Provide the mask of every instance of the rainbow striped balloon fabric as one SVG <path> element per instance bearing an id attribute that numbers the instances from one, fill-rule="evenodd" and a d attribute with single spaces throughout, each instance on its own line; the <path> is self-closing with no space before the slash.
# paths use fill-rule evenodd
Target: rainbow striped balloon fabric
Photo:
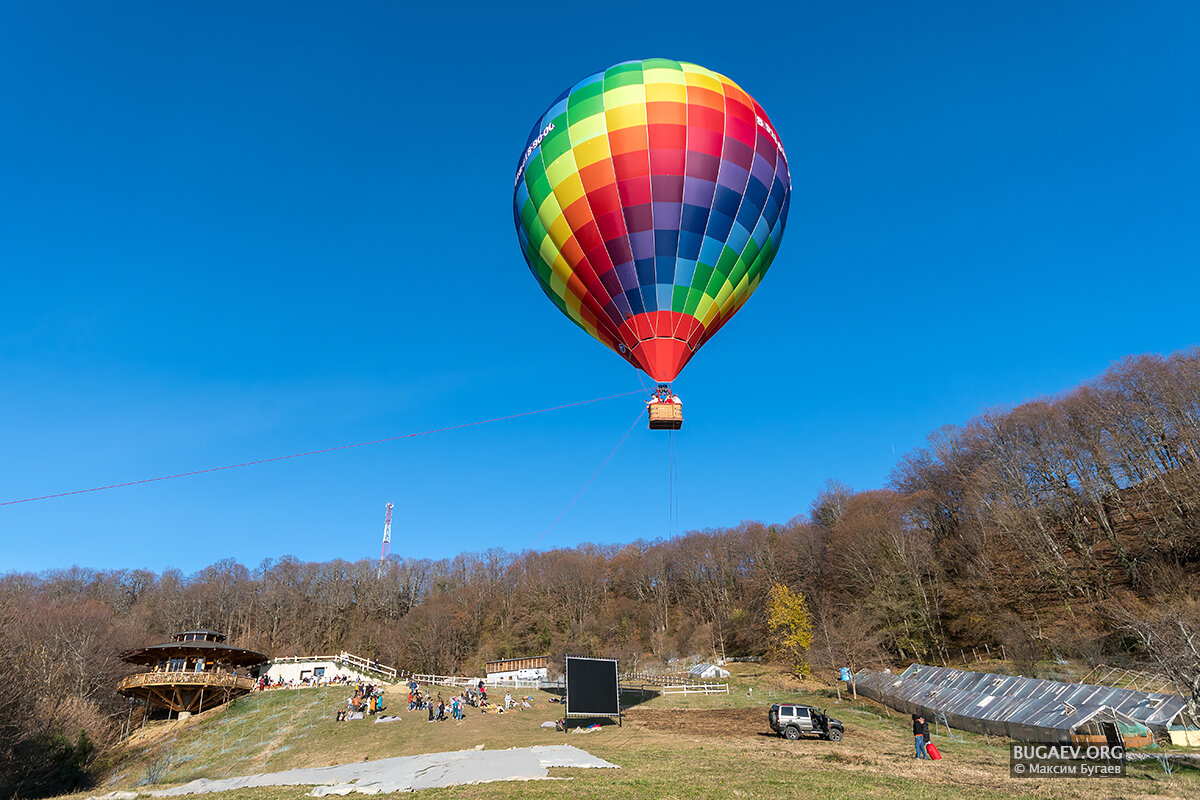
<path id="1" fill-rule="evenodd" d="M 583 79 L 559 96 L 534 126 L 519 159 L 514 186 L 514 214 L 519 240 L 530 269 L 549 298 L 576 324 L 659 382 L 671 382 L 694 354 L 741 307 L 758 286 L 777 252 L 785 225 L 790 195 L 790 177 L 784 150 L 770 120 L 758 103 L 730 79 L 697 65 L 663 58 L 621 63 Z"/>

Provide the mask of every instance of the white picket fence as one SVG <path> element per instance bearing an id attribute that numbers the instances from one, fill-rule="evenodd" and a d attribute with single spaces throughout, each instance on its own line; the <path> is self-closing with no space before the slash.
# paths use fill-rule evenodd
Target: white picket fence
<path id="1" fill-rule="evenodd" d="M 426 674 L 412 674 L 406 677 L 406 681 L 414 681 L 419 684 L 424 684 L 457 687 L 476 687 L 480 678 L 472 677 Z"/>
<path id="2" fill-rule="evenodd" d="M 475 688 L 481 679 L 477 677 L 472 677 L 426 674 L 413 674 L 405 677 L 405 682 L 415 681 L 419 684 L 426 684 L 454 687 Z M 537 680 L 498 679 L 484 679 L 485 687 L 518 688 L 527 688 L 534 689 L 546 686 L 548 682 Z"/>
<path id="3" fill-rule="evenodd" d="M 705 694 L 730 694 L 729 683 L 680 683 L 664 685 L 659 684 L 641 685 L 642 690 L 648 688 L 663 694 Z M 426 674 L 412 674 L 404 680 L 415 680 L 418 684 L 468 688 L 473 688 L 478 685 L 480 678 L 472 677 Z M 489 688 L 565 688 L 565 683 L 560 681 L 513 680 L 485 680 L 485 685 Z M 623 690 L 637 689 L 625 675 L 621 682 Z"/>
<path id="4" fill-rule="evenodd" d="M 692 694 L 729 694 L 729 684 L 686 684 L 654 687 L 654 690 L 664 694 L 681 694 L 685 695 Z"/>
<path id="5" fill-rule="evenodd" d="M 550 685 L 550 682 L 538 680 L 498 679 L 487 680 L 486 685 L 490 687 L 532 688 L 542 688 Z"/>

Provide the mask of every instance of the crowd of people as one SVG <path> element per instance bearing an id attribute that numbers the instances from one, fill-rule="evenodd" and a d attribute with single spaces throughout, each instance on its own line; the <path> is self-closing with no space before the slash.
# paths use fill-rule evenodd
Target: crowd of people
<path id="1" fill-rule="evenodd" d="M 258 678 L 255 690 L 262 691 L 273 689 L 291 689 L 309 687 L 320 687 L 351 684 L 355 682 L 353 678 L 344 674 L 327 677 L 323 676 L 317 677 L 306 676 L 300 679 L 290 679 L 286 680 L 280 675 L 273 680 L 265 674 Z"/>
<path id="2" fill-rule="evenodd" d="M 423 692 L 415 681 L 409 682 L 408 711 L 426 711 L 427 721 L 464 720 L 468 708 L 478 709 L 481 714 L 495 713 L 501 714 L 507 711 L 533 709 L 531 696 L 514 699 L 511 692 L 506 692 L 503 701 L 495 702 L 489 701 L 485 682 L 481 680 L 475 688 L 464 688 L 447 700 L 440 692 L 434 695 L 431 688 Z"/>
<path id="3" fill-rule="evenodd" d="M 373 684 L 361 682 L 354 682 L 354 692 L 347 700 L 345 708 L 339 707 L 335 713 L 335 721 L 357 720 L 369 715 L 374 715 L 384 710 L 383 699 L 385 694 L 385 690 Z"/>
<path id="4" fill-rule="evenodd" d="M 665 387 L 661 386 L 652 392 L 646 402 L 647 406 L 658 404 L 664 404 L 681 405 L 681 401 L 678 395 L 675 394 Z"/>
<path id="5" fill-rule="evenodd" d="M 428 721 L 464 720 L 469 708 L 477 709 L 481 714 L 496 714 L 533 709 L 533 699 L 528 695 L 516 698 L 508 690 L 501 701 L 489 700 L 486 683 L 481 679 L 475 687 L 466 687 L 446 700 L 441 692 L 433 694 L 432 686 L 422 691 L 417 682 L 410 679 L 408 686 L 408 711 L 426 711 Z M 353 694 L 348 698 L 344 707 L 339 705 L 335 711 L 336 721 L 357 720 L 383 711 L 384 689 L 376 685 L 357 680 L 345 675 L 314 678 L 308 677 L 298 680 L 279 677 L 273 680 L 267 675 L 259 676 L 255 689 L 261 691 L 274 689 L 345 685 L 353 686 Z"/>

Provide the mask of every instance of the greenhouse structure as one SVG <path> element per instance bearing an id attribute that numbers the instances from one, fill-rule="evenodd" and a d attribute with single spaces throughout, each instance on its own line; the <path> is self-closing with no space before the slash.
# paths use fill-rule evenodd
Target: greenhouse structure
<path id="1" fill-rule="evenodd" d="M 1168 728 L 1182 720 L 1187 703 L 1178 695 L 1129 690 L 1108 686 L 1061 682 L 914 664 L 900 674 L 863 669 L 854 676 L 858 692 L 901 712 L 922 715 L 929 721 L 962 730 L 1008 737 L 1017 741 L 1071 744 L 1115 743 L 1120 740 L 1132 748 L 1152 743 L 1154 732 L 1166 736 Z"/>

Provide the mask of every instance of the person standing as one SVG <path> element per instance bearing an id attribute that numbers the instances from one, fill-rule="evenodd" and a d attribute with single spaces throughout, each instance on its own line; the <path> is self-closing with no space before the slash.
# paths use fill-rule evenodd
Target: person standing
<path id="1" fill-rule="evenodd" d="M 929 727 L 923 716 L 918 715 L 914 715 L 913 722 L 913 733 L 915 742 L 916 758 L 921 759 L 930 759 L 926 749 L 926 744 L 929 740 Z"/>

